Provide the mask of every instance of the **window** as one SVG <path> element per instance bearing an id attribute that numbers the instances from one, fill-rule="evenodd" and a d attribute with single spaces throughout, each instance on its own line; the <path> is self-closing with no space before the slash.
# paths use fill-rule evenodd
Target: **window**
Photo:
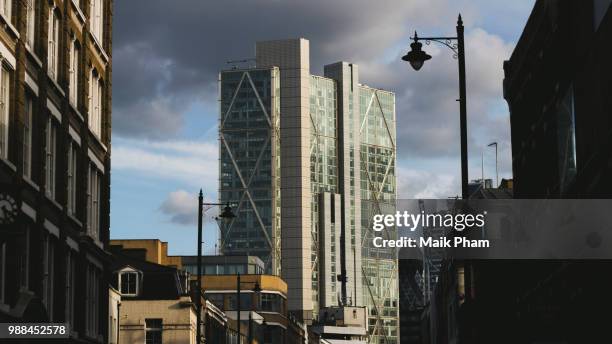
<path id="1" fill-rule="evenodd" d="M 2 64 L 2 60 L 0 57 L 0 158 L 8 159 L 9 128 L 9 118 L 10 86 L 10 71 Z"/>
<path id="2" fill-rule="evenodd" d="M 91 32 L 98 41 L 98 42 L 102 42 L 103 34 L 103 15 L 104 11 L 103 6 L 103 0 L 90 0 L 90 11 L 89 16 L 90 28 Z"/>
<path id="3" fill-rule="evenodd" d="M 145 326 L 146 344 L 162 344 L 162 319 L 145 319 Z"/>
<path id="4" fill-rule="evenodd" d="M 52 238 L 48 235 L 46 235 L 42 246 L 43 267 L 42 302 L 46 309 L 51 322 L 53 319 L 53 290 L 54 284 L 55 248 L 55 244 Z"/>
<path id="5" fill-rule="evenodd" d="M 241 291 L 240 296 L 240 309 L 243 310 L 251 310 L 253 305 L 252 304 L 252 293 L 247 293 L 243 291 Z M 236 301 L 237 299 L 235 293 L 234 293 L 230 295 L 227 295 L 228 299 L 228 310 L 236 310 L 238 306 Z"/>
<path id="6" fill-rule="evenodd" d="M 99 138 L 101 138 L 102 118 L 101 109 L 102 111 L 102 82 L 100 79 L 98 72 L 94 69 L 92 69 L 90 77 L 89 92 L 89 126 L 93 133 Z"/>
<path id="7" fill-rule="evenodd" d="M 35 7 L 35 0 L 27 0 L 27 19 L 26 17 L 27 23 L 27 31 L 26 44 L 33 50 L 35 46 L 35 20 L 36 16 Z"/>
<path id="8" fill-rule="evenodd" d="M 594 28 L 596 32 L 598 30 L 600 25 L 606 14 L 608 12 L 612 5 L 612 0 L 594 0 L 593 5 L 594 13 Z"/>
<path id="9" fill-rule="evenodd" d="M 69 97 L 70 103 L 74 106 L 78 108 L 78 82 L 79 66 L 80 50 L 78 41 L 75 40 L 72 44 L 70 54 L 69 80 Z"/>
<path id="10" fill-rule="evenodd" d="M 100 195 L 101 175 L 99 171 L 95 165 L 90 164 L 89 170 L 88 185 L 88 213 L 87 222 L 90 236 L 92 236 L 95 240 L 99 240 L 100 211 Z"/>
<path id="11" fill-rule="evenodd" d="M 261 310 L 264 311 L 280 312 L 280 308 L 281 300 L 280 296 L 274 294 L 262 293 L 261 296 Z"/>
<path id="12" fill-rule="evenodd" d="M 575 114 L 574 95 L 573 86 L 570 86 L 559 105 L 557 116 L 558 122 L 558 130 L 557 135 L 558 141 L 559 163 L 559 177 L 562 190 L 565 190 L 574 180 L 577 173 L 576 148 Z"/>
<path id="13" fill-rule="evenodd" d="M 54 7 L 50 8 L 49 17 L 48 45 L 48 72 L 52 79 L 56 81 L 58 77 L 59 55 L 59 37 L 60 21 L 59 17 L 56 12 Z"/>
<path id="14" fill-rule="evenodd" d="M 86 294 L 86 334 L 95 339 L 99 333 L 99 326 L 98 322 L 99 310 L 99 301 L 100 279 L 100 271 L 95 265 L 89 264 L 87 268 L 86 285 L 87 285 Z"/>
<path id="15" fill-rule="evenodd" d="M 211 294 L 207 293 L 205 298 L 220 309 L 223 310 L 225 309 L 224 304 L 224 295 L 222 294 Z"/>
<path id="16" fill-rule="evenodd" d="M 0 0 L 0 14 L 4 16 L 10 23 L 11 21 L 11 17 L 12 1 L 10 0 Z"/>
<path id="17" fill-rule="evenodd" d="M 68 250 L 66 257 L 66 291 L 65 298 L 66 302 L 65 309 L 65 321 L 71 325 L 70 327 L 72 328 L 74 324 L 74 311 L 75 289 L 76 262 L 76 251 Z"/>
<path id="18" fill-rule="evenodd" d="M 69 214 L 75 216 L 77 212 L 76 203 L 77 205 L 77 186 L 78 152 L 79 147 L 75 141 L 71 141 L 69 145 L 67 163 L 68 161 L 67 178 L 68 176 L 67 187 L 67 204 L 68 208 L 67 210 Z"/>
<path id="19" fill-rule="evenodd" d="M 58 124 L 52 116 L 50 116 L 47 121 L 46 132 L 46 143 L 45 148 L 46 152 L 45 177 L 46 185 L 46 195 L 55 200 L 56 190 L 56 163 L 57 157 L 57 128 Z"/>
<path id="20" fill-rule="evenodd" d="M 120 273 L 119 278 L 120 293 L 123 295 L 130 295 L 135 296 L 138 294 L 139 284 L 139 273 L 134 271 L 124 272 Z"/>
<path id="21" fill-rule="evenodd" d="M 33 178 L 32 177 L 32 142 L 33 120 L 33 109 L 34 109 L 32 96 L 26 91 L 23 134 L 23 175 L 29 179 Z"/>

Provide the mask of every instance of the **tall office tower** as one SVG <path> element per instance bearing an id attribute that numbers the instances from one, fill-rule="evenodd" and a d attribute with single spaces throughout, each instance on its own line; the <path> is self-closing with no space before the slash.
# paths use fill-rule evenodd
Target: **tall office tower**
<path id="1" fill-rule="evenodd" d="M 370 249 L 371 232 L 367 227 L 373 210 L 393 205 L 395 198 L 395 110 L 393 93 L 359 85 L 357 66 L 344 61 L 324 66 L 324 76 L 311 76 L 309 62 L 309 42 L 304 39 L 258 42 L 256 48 L 257 67 L 243 70 L 229 70 L 221 73 L 221 152 L 220 201 L 238 203 L 238 217 L 222 231 L 222 248 L 225 253 L 258 255 L 265 261 L 268 272 L 280 273 L 288 284 L 289 308 L 295 315 L 307 322 L 317 315 L 320 308 L 342 305 L 368 306 L 372 317 L 370 329 L 374 339 L 385 338 L 392 343 L 397 337 L 397 262 L 392 253 Z M 264 175 L 258 174 L 263 189 L 268 186 L 269 198 L 258 198 L 248 173 L 241 170 L 248 169 L 271 171 Z M 239 80 L 260 71 L 273 71 L 274 77 L 243 86 Z M 267 241 L 262 225 L 253 220 L 253 214 L 264 214 L 262 222 L 276 228 L 269 235 L 273 240 Z M 254 144 L 270 153 L 271 159 L 258 161 L 255 152 L 246 153 Z M 255 143 L 256 131 L 267 131 L 273 143 Z M 262 98 L 260 89 L 271 89 L 271 98 Z M 276 104 L 271 111 L 258 110 L 267 107 L 268 101 Z M 251 123 L 269 123 L 265 128 L 255 126 Z M 253 118 L 263 118 L 258 122 Z"/>
<path id="2" fill-rule="evenodd" d="M 222 231 L 221 249 L 225 255 L 243 255 L 248 254 L 260 257 L 266 264 L 267 273 L 280 275 L 280 189 L 279 100 L 279 72 L 277 67 L 258 69 L 225 71 L 220 76 L 221 115 L 219 124 L 220 132 L 220 188 L 219 197 L 222 202 L 237 203 L 237 218 Z"/>
<path id="3" fill-rule="evenodd" d="M 113 0 L 65 1 L 4 0 L 0 2 L 0 126 L 0 321 L 20 323 L 44 321 L 69 324 L 71 336 L 64 343 L 100 343 L 109 341 L 109 289 L 106 277 L 110 272 L 107 248 L 109 238 L 111 133 L 112 35 Z"/>
<path id="4" fill-rule="evenodd" d="M 393 93 L 359 85 L 360 150 L 361 158 L 360 164 L 361 184 L 359 189 L 361 194 L 362 259 L 361 266 L 363 273 L 363 304 L 369 309 L 369 322 L 370 342 L 379 342 L 383 343 L 399 341 L 398 300 L 399 302 L 397 253 L 395 249 L 373 247 L 372 242 L 373 236 L 381 236 L 387 239 L 395 239 L 397 235 L 394 229 L 386 229 L 378 234 L 371 231 L 373 214 L 395 214 L 396 184 L 395 166 L 396 152 L 395 97 Z"/>

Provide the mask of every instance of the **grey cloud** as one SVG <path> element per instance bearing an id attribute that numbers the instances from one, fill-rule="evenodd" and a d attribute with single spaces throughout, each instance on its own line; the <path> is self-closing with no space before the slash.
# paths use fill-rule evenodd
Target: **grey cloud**
<path id="1" fill-rule="evenodd" d="M 481 145 L 490 137 L 509 147 L 509 132 L 504 124 L 491 117 L 491 109 L 505 106 L 502 99 L 502 63 L 512 48 L 500 39 L 470 25 L 492 20 L 466 1 L 458 3 L 446 0 L 380 1 L 353 0 L 296 2 L 271 0 L 245 1 L 234 0 L 219 2 L 184 0 L 173 5 L 161 0 L 116 1 L 114 37 L 114 130 L 118 135 L 155 138 L 174 137 L 183 127 L 183 114 L 193 102 L 200 101 L 210 105 L 211 115 L 216 116 L 217 72 L 226 67 L 225 60 L 246 58 L 254 56 L 254 43 L 259 40 L 295 37 L 307 37 L 311 42 L 311 71 L 320 74 L 324 64 L 346 59 L 360 64 L 361 82 L 396 92 L 398 121 L 398 153 L 400 159 L 427 158 L 457 158 L 459 152 L 458 97 L 457 65 L 450 52 L 433 44 L 425 47 L 434 57 L 419 73 L 415 72 L 399 59 L 410 42 L 408 38 L 412 30 L 434 35 L 453 34 L 456 15 L 460 6 L 468 29 L 468 99 L 470 144 L 470 156 L 479 161 Z M 515 29 L 520 31 L 523 23 L 518 20 Z M 503 8 L 501 4 L 488 7 Z"/>
<path id="2" fill-rule="evenodd" d="M 171 222 L 176 224 L 185 225 L 192 225 L 197 223 L 197 196 L 189 193 L 183 190 L 179 190 L 177 191 L 171 192 L 163 202 L 160 207 L 161 212 L 168 216 L 169 216 Z"/>
<path id="3" fill-rule="evenodd" d="M 197 224 L 198 205 L 197 196 L 184 190 L 178 190 L 169 193 L 166 198 L 162 203 L 159 208 L 160 211 L 169 218 L 170 222 L 181 225 L 188 226 L 192 226 Z M 204 213 L 203 215 L 205 224 L 214 223 L 218 212 L 218 207 L 204 206 Z M 212 202 L 206 196 L 204 202 Z"/>
<path id="4" fill-rule="evenodd" d="M 318 73 L 324 64 L 341 60 L 375 60 L 398 40 L 407 35 L 407 22 L 435 24 L 448 11 L 445 0 L 389 1 L 365 1 L 343 0 L 330 2 L 322 0 L 303 2 L 266 0 L 252 1 L 206 1 L 188 0 L 172 3 L 162 0 L 115 1 L 114 22 L 114 130 L 118 135 L 160 138 L 176 136 L 182 126 L 182 115 L 194 101 L 205 101 L 213 109 L 217 97 L 216 84 L 218 71 L 227 67 L 225 60 L 253 57 L 254 43 L 259 40 L 299 37 L 311 39 L 313 72 Z M 165 105 L 151 110 L 149 103 Z"/>

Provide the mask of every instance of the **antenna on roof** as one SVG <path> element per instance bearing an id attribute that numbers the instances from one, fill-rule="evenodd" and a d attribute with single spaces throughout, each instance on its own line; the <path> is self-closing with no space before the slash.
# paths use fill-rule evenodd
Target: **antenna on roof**
<path id="1" fill-rule="evenodd" d="M 226 61 L 226 65 L 227 64 L 233 65 L 231 67 L 232 70 L 234 70 L 238 69 L 239 65 L 240 64 L 244 64 L 252 61 L 256 61 L 256 59 L 254 58 L 246 58 L 248 59 L 234 60 L 230 60 Z"/>

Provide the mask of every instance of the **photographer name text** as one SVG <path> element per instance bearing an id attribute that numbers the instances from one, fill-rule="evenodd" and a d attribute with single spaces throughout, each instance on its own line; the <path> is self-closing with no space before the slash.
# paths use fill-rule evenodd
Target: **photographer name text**
<path id="1" fill-rule="evenodd" d="M 475 240 L 471 240 L 465 237 L 458 237 L 438 237 L 440 238 L 426 237 L 415 238 L 407 237 L 400 237 L 399 239 L 391 240 L 380 237 L 375 237 L 373 240 L 374 247 L 381 248 L 423 248 L 427 247 L 434 248 L 486 248 L 490 247 L 490 243 L 488 239 Z"/>

